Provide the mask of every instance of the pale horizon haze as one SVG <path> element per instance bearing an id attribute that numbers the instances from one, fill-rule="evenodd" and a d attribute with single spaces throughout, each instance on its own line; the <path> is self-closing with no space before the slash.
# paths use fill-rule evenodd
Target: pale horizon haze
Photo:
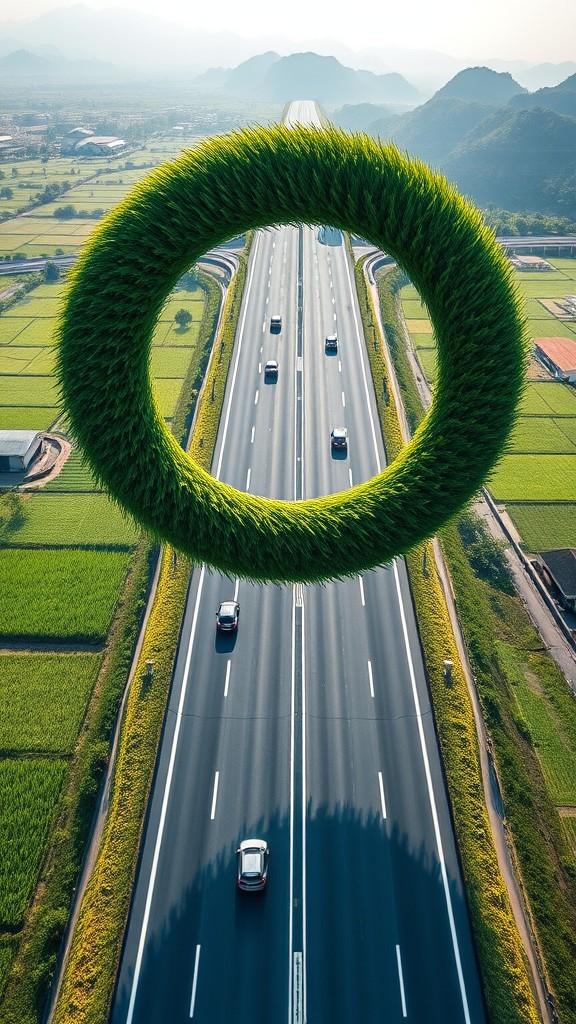
<path id="1" fill-rule="evenodd" d="M 534 63 L 576 61 L 576 3 L 571 0 L 491 0 L 439 0 L 435 5 L 426 0 L 406 0 L 401 4 L 384 5 L 376 0 L 359 0 L 351 5 L 310 4 L 309 0 L 293 0 L 287 7 L 262 0 L 219 0 L 219 4 L 192 6 L 185 0 L 166 0 L 160 5 L 154 0 L 88 0 L 83 5 L 95 9 L 120 8 L 155 16 L 196 30 L 227 31 L 248 39 L 263 36 L 281 36 L 294 43 L 315 38 L 340 42 L 354 50 L 392 48 L 435 50 L 462 60 L 493 59 L 523 60 Z M 73 5 L 73 0 L 23 0 L 17 5 L 0 0 L 0 21 L 17 23 L 31 20 L 51 10 Z"/>

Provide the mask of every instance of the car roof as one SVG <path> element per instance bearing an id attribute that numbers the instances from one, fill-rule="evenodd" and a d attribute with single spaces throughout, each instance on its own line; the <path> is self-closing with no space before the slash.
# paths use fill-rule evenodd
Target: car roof
<path id="1" fill-rule="evenodd" d="M 233 613 L 238 607 L 238 603 L 235 601 L 227 601 L 221 603 L 219 609 L 220 613 Z"/>
<path id="2" fill-rule="evenodd" d="M 266 368 L 274 367 L 274 368 L 278 367 L 278 362 L 275 360 L 268 360 L 266 363 Z"/>

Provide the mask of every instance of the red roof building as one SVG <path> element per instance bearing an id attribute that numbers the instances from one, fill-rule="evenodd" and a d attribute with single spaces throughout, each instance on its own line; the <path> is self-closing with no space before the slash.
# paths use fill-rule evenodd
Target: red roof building
<path id="1" fill-rule="evenodd" d="M 576 339 L 560 337 L 552 338 L 540 338 L 534 339 L 535 353 L 537 357 L 554 375 L 557 379 L 576 384 Z"/>

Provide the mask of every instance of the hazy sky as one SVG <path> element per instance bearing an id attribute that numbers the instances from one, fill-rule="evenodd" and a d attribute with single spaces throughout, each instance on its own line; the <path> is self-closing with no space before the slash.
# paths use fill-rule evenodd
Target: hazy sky
<path id="1" fill-rule="evenodd" d="M 203 28 L 215 31 L 225 29 L 245 37 L 280 34 L 294 40 L 317 38 L 336 39 L 355 49 L 387 45 L 438 50 L 461 59 L 489 57 L 557 62 L 576 59 L 576 0 L 400 0 L 365 0 L 318 2 L 299 0 L 281 3 L 276 0 L 216 0 L 212 3 L 174 0 L 83 0 L 91 8 L 122 7 L 157 15 L 196 28 Z M 55 7 L 69 6 L 72 0 L 21 0 L 16 4 L 8 0 L 0 0 L 0 19 L 26 20 Z"/>

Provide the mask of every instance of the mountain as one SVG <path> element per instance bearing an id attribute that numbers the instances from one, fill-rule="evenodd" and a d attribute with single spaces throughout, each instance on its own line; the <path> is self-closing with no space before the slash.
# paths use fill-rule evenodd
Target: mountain
<path id="1" fill-rule="evenodd" d="M 108 76 L 115 76 L 117 69 L 111 64 L 94 60 L 82 60 L 70 61 L 60 56 L 43 56 L 24 49 L 20 49 L 0 58 L 0 78 L 15 77 L 25 78 L 48 77 L 56 78 L 61 77 L 80 78 Z"/>
<path id="2" fill-rule="evenodd" d="M 283 105 L 290 100 L 302 96 L 313 98 L 331 108 L 346 103 L 397 101 L 401 103 L 414 103 L 418 97 L 418 91 L 400 75 L 393 73 L 378 75 L 368 71 L 356 70 L 343 65 L 335 58 L 310 52 L 292 54 L 283 58 L 273 52 L 266 52 L 250 59 L 229 72 L 218 88 L 222 93 L 239 96 L 251 96 L 265 102 Z M 214 82 L 215 75 L 202 75 L 193 80 L 196 85 Z"/>
<path id="3" fill-rule="evenodd" d="M 501 106 L 513 96 L 527 91 L 515 81 L 508 72 L 497 72 L 485 67 L 472 67 L 460 71 L 444 86 L 436 92 L 435 96 L 453 97 L 461 100 Z"/>
<path id="4" fill-rule="evenodd" d="M 333 112 L 330 119 L 332 123 L 348 131 L 363 131 L 373 135 L 386 136 L 390 128 L 399 120 L 399 116 L 390 105 L 367 103 L 347 104 Z"/>
<path id="5" fill-rule="evenodd" d="M 565 62 L 556 64 L 552 63 L 542 63 L 516 73 L 516 79 L 530 90 L 536 90 L 544 88 L 554 87 L 576 73 L 576 62 L 572 61 Z"/>
<path id="6" fill-rule="evenodd" d="M 534 108 L 538 107 L 554 111 L 559 114 L 571 116 L 576 116 L 576 74 L 574 74 L 553 88 L 543 88 L 531 93 L 515 96 L 510 99 L 510 105 L 516 109 L 525 108 Z"/>
<path id="7" fill-rule="evenodd" d="M 466 136 L 443 163 L 442 170 L 458 187 L 480 205 L 491 203 L 500 208 L 515 211 L 530 211 L 576 217 L 576 118 L 563 116 L 541 108 L 519 110 L 503 107 L 482 122 Z"/>
<path id="8" fill-rule="evenodd" d="M 391 135 L 392 141 L 402 150 L 406 150 L 410 154 L 436 166 L 440 165 L 468 133 L 484 122 L 494 111 L 493 106 L 487 103 L 469 101 L 445 94 L 442 89 L 424 104 L 405 114 L 392 126 Z"/>

